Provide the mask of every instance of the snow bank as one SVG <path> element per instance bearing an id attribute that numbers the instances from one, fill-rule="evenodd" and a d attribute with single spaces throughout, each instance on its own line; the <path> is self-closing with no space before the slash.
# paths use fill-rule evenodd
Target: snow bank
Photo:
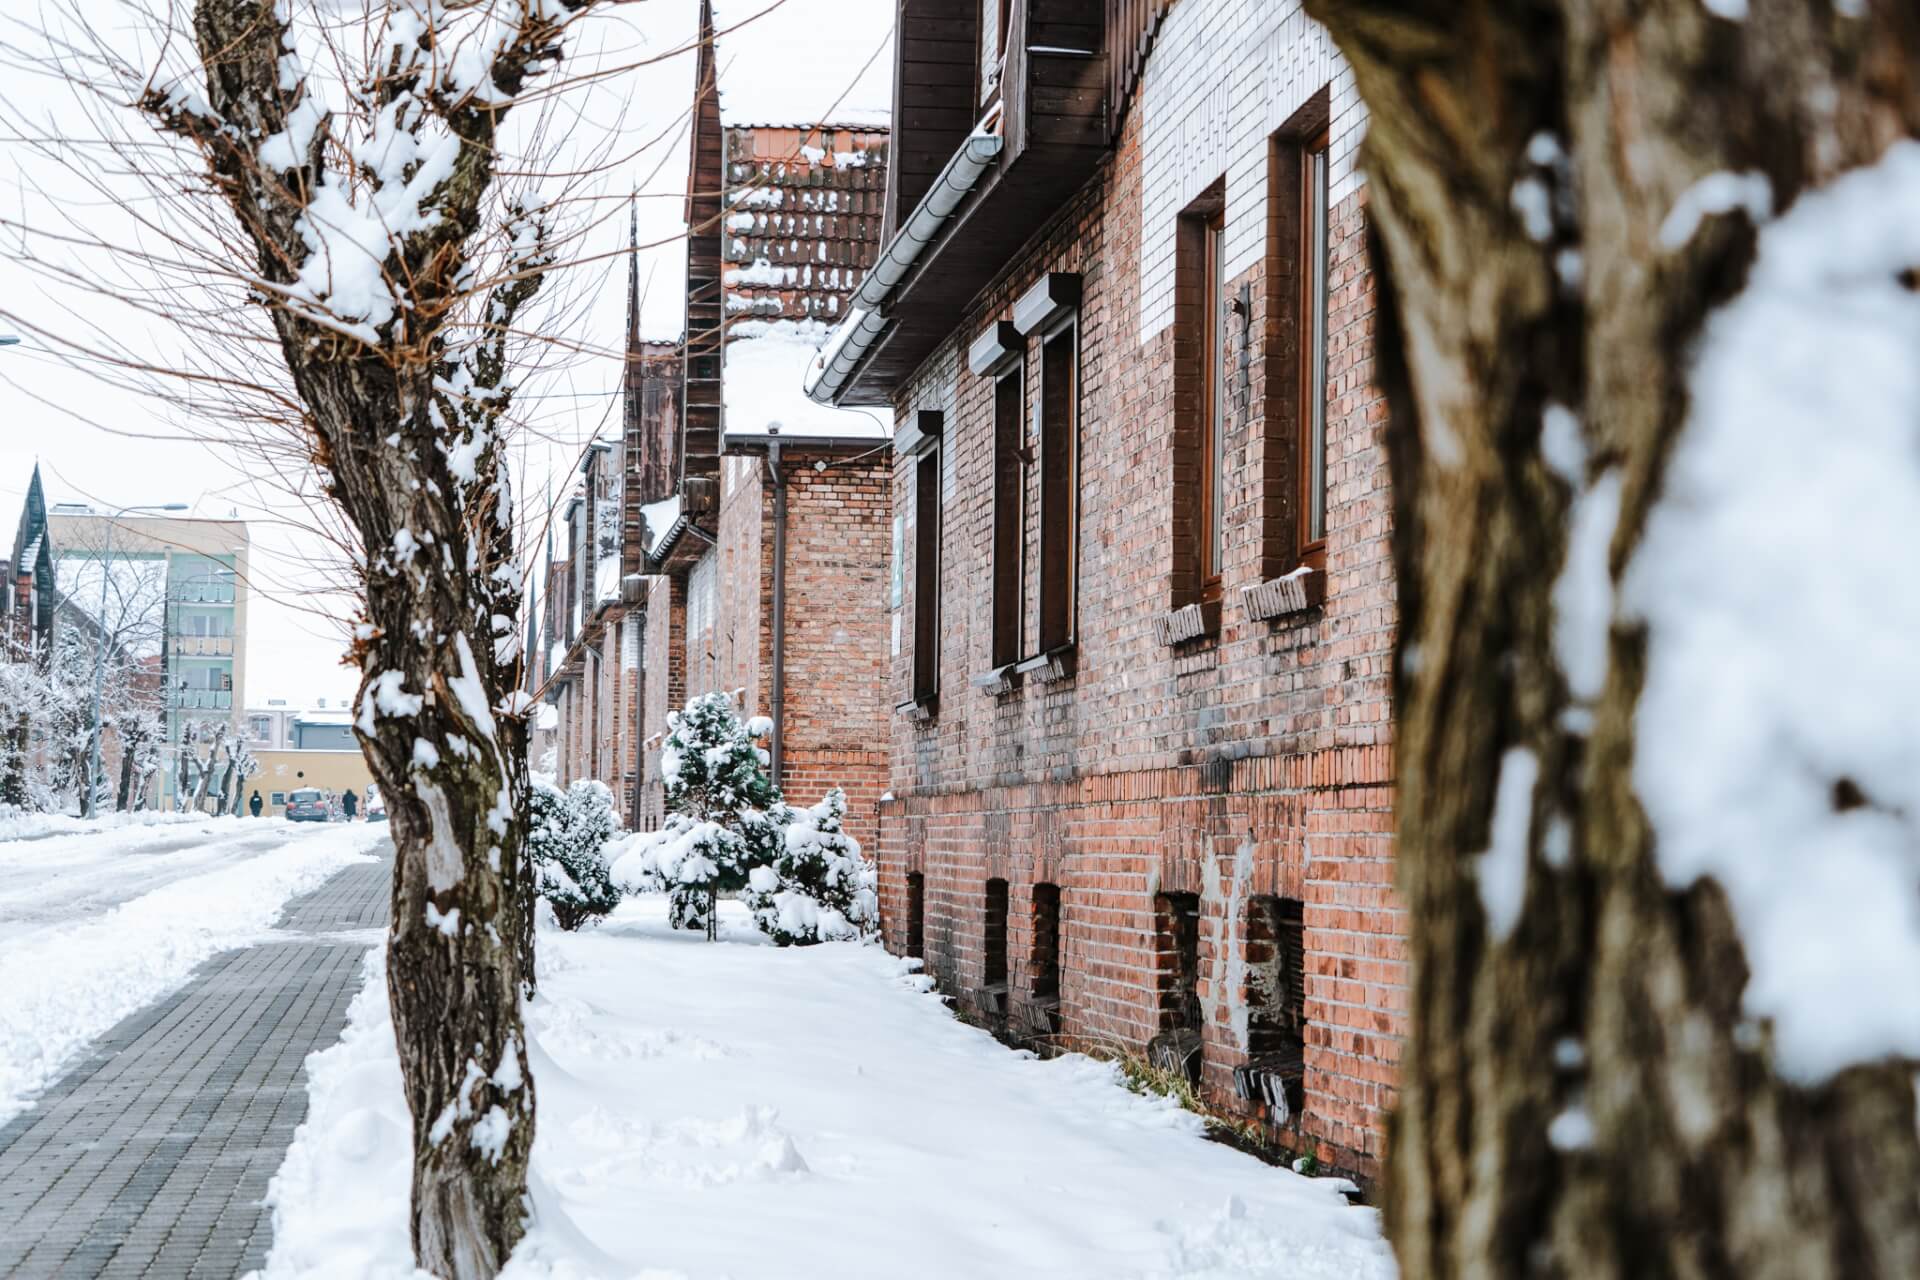
<path id="1" fill-rule="evenodd" d="M 78 835 L 145 827 L 218 821 L 203 813 L 182 813 L 171 811 L 116 812 L 93 818 L 83 818 L 66 814 L 35 813 L 0 807 L 0 841 L 35 839 L 58 835 Z"/>
<path id="2" fill-rule="evenodd" d="M 248 942 L 267 930 L 289 898 L 315 888 L 344 866 L 369 859 L 368 849 L 386 837 L 384 827 L 357 824 L 325 828 L 314 836 L 288 832 L 285 842 L 266 844 L 252 860 L 169 884 L 106 912 L 36 934 L 0 954 L 0 1124 L 28 1107 L 27 1095 L 51 1082 L 93 1038 L 150 1002 L 182 984 L 199 964 L 217 953 Z"/>
<path id="3" fill-rule="evenodd" d="M 1373 1211 L 1347 1207 L 1334 1181 L 1300 1178 L 1203 1139 L 1196 1116 L 1118 1086 L 1112 1067 L 1079 1056 L 1044 1062 L 1012 1052 L 953 1018 L 908 966 L 873 947 L 717 945 L 667 929 L 662 898 L 628 901 L 593 935 L 541 935 L 541 994 L 529 1007 L 530 1045 L 540 1106 L 531 1182 L 535 1221 L 502 1280 L 772 1276 L 938 1280 L 1000 1276 L 1389 1280 L 1396 1272 Z M 373 966 L 342 1046 L 311 1058 L 312 1110 L 271 1193 L 277 1220 L 268 1280 L 329 1276 L 414 1277 L 407 1254 L 407 1122 L 379 970 Z M 721 937 L 760 942 L 743 908 L 724 903 Z"/>

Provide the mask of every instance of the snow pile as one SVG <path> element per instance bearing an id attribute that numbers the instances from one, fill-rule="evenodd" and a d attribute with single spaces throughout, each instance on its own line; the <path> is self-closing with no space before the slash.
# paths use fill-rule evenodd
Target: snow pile
<path id="1" fill-rule="evenodd" d="M 39 813 L 11 806 L 0 805 L 0 841 L 29 840 L 56 836 L 79 835 L 174 824 L 204 824 L 209 831 L 216 829 L 211 823 L 227 823 L 234 819 L 209 819 L 205 813 L 185 813 L 168 810 L 146 810 L 126 812 L 104 812 L 93 818 L 82 818 L 67 814 Z"/>
<path id="2" fill-rule="evenodd" d="M 1891 1055 L 1920 1058 L 1920 667 L 1913 643 L 1920 630 L 1920 580 L 1908 563 L 1920 531 L 1920 296 L 1898 278 L 1920 265 L 1920 144 L 1899 142 L 1875 164 L 1802 197 L 1763 231 L 1746 290 L 1709 321 L 1691 381 L 1692 409 L 1622 588 L 1622 610 L 1648 624 L 1647 673 L 1638 713 L 1634 784 L 1654 828 L 1659 868 L 1675 888 L 1709 876 L 1726 890 L 1752 974 L 1743 998 L 1749 1014 L 1772 1020 L 1777 1069 L 1793 1080 L 1814 1084 L 1851 1064 Z"/>
<path id="3" fill-rule="evenodd" d="M 1338 1183 L 1276 1170 L 1202 1137 L 1200 1120 L 1162 1098 L 1136 1096 L 1118 1084 L 1112 1067 L 1076 1056 L 1044 1061 L 1012 1052 L 954 1018 L 904 963 L 870 947 L 698 946 L 667 926 L 661 898 L 624 903 L 602 930 L 541 936 L 541 993 L 528 1007 L 530 1050 L 541 1108 L 530 1173 L 534 1221 L 502 1280 L 576 1280 L 583 1277 L 834 1277 L 838 1280 L 976 1280 L 981 1276 L 1158 1277 L 1185 1280 L 1389 1280 L 1396 1272 L 1373 1210 L 1346 1206 Z M 407 1122 L 380 973 L 372 967 L 342 1046 L 310 1059 L 312 1109 L 273 1188 L 274 1246 L 266 1277 L 407 1277 Z M 757 941 L 742 907 L 726 903 L 721 932 Z"/>
<path id="4" fill-rule="evenodd" d="M 304 837 L 276 823 L 256 858 L 180 881 L 132 899 L 100 916 L 81 918 L 10 945 L 0 957 L 0 1123 L 25 1108 L 27 1095 L 51 1082 L 88 1042 L 133 1012 L 182 984 L 200 963 L 219 952 L 247 943 L 269 929 L 288 899 L 315 888 L 343 867 L 370 859 L 369 849 L 386 837 L 383 827 L 358 824 L 328 828 Z"/>
<path id="5" fill-rule="evenodd" d="M 836 787 L 816 807 L 786 811 L 791 820 L 782 833 L 780 850 L 770 865 L 753 867 L 748 876 L 749 886 L 744 900 L 759 927 L 780 946 L 856 939 L 878 927 L 877 877 L 872 862 L 862 857 L 859 843 L 843 831 L 846 803 L 844 793 Z"/>

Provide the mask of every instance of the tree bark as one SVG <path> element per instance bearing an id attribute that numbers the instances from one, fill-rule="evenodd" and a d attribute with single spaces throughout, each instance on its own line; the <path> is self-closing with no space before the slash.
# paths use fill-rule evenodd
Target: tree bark
<path id="1" fill-rule="evenodd" d="M 1552 590 L 1564 562 L 1573 489 L 1542 457 L 1542 417 L 1553 404 L 1577 414 L 1592 474 L 1616 467 L 1623 487 L 1608 576 L 1631 559 L 1688 408 L 1688 355 L 1709 314 L 1743 288 L 1758 238 L 1745 213 L 1710 216 L 1683 248 L 1660 247 L 1660 229 L 1679 199 L 1710 173 L 1764 173 L 1777 209 L 1920 130 L 1920 12 L 1903 0 L 1872 0 L 1849 18 L 1829 0 L 1751 0 L 1745 21 L 1725 21 L 1697 0 L 1306 0 L 1351 63 L 1370 118 L 1364 152 L 1380 297 L 1378 373 L 1387 398 L 1401 628 L 1396 681 L 1400 885 L 1410 913 L 1412 1031 L 1388 1153 L 1386 1216 L 1405 1277 L 1731 1277 L 1806 1280 L 1920 1275 L 1920 1155 L 1911 1064 L 1856 1065 L 1817 1088 L 1785 1082 L 1741 1010 L 1749 966 L 1724 895 L 1711 880 L 1677 893 L 1663 882 L 1631 775 L 1646 633 L 1615 621 L 1602 691 L 1577 700 L 1554 653 Z M 1486 848 L 1503 757 L 1515 747 L 1535 756 L 1523 911 L 1503 936 L 1483 907 L 1474 856 Z M 1592 1117 L 1591 1143 L 1549 1141 L 1550 1121 L 1577 1106 Z M 1546 849 L 1551 832 L 1570 836 L 1570 849 Z"/>

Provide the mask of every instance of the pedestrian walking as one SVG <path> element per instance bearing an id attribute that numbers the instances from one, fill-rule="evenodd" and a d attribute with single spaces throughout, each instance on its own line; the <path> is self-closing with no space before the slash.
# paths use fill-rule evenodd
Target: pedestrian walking
<path id="1" fill-rule="evenodd" d="M 263 799 L 260 791 L 256 789 L 251 795 L 248 805 L 251 815 L 256 818 L 260 817 L 263 809 Z"/>
<path id="2" fill-rule="evenodd" d="M 358 802 L 357 794 L 354 790 L 350 789 L 343 793 L 342 798 L 345 819 L 350 822 L 355 820 Z"/>

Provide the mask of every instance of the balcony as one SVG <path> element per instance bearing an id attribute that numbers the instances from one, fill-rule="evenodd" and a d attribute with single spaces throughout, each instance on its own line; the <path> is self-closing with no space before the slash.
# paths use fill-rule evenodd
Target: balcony
<path id="1" fill-rule="evenodd" d="M 177 635 L 171 638 L 170 649 L 174 655 L 185 657 L 232 657 L 235 652 L 235 638 L 231 636 L 211 636 Z"/>
<path id="2" fill-rule="evenodd" d="M 232 690 L 183 689 L 174 691 L 169 703 L 173 709 L 185 711 L 214 711 L 232 709 Z"/>
<path id="3" fill-rule="evenodd" d="M 229 582 L 188 582 L 176 585 L 169 590 L 169 599 L 176 604 L 233 605 L 237 596 L 235 586 Z"/>

